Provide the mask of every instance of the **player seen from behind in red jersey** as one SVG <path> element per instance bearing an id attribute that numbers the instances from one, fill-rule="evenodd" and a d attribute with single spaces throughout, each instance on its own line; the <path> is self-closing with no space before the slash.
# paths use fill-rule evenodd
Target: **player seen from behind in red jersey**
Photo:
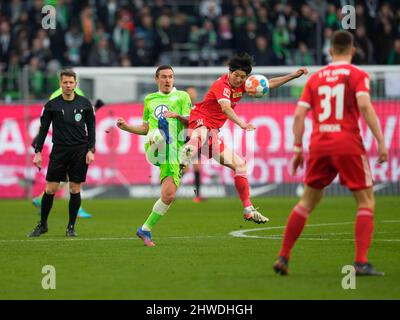
<path id="1" fill-rule="evenodd" d="M 214 82 L 202 102 L 196 103 L 191 112 L 189 120 L 188 135 L 190 139 L 182 149 L 181 164 L 184 167 L 190 164 L 193 158 L 201 154 L 214 159 L 221 164 L 228 167 L 235 172 L 234 183 L 244 208 L 244 219 L 253 221 L 257 223 L 264 223 L 269 220 L 255 209 L 250 200 L 249 186 L 247 176 L 247 170 L 246 161 L 237 154 L 225 146 L 218 134 L 220 129 L 228 118 L 244 130 L 251 131 L 257 129 L 254 125 L 245 122 L 236 115 L 234 109 L 245 93 L 245 81 L 252 70 L 252 59 L 248 54 L 244 53 L 233 56 L 228 63 L 229 69 L 229 73 L 222 76 Z M 294 73 L 284 76 L 269 79 L 270 90 L 276 88 L 284 84 L 289 81 L 299 77 L 307 72 L 307 68 L 301 68 Z"/>
<path id="2" fill-rule="evenodd" d="M 338 173 L 341 183 L 351 190 L 357 203 L 357 209 L 355 227 L 355 260 L 354 264 L 356 275 L 383 275 L 383 273 L 376 271 L 367 259 L 367 253 L 371 242 L 374 225 L 374 213 L 375 205 L 372 176 L 366 153 L 362 141 L 358 124 L 359 114 L 361 113 L 377 142 L 379 157 L 377 161 L 381 163 L 387 160 L 388 152 L 384 144 L 384 138 L 378 123 L 378 119 L 370 100 L 369 89 L 369 77 L 366 72 L 351 64 L 352 56 L 355 51 L 353 44 L 353 36 L 348 31 L 336 31 L 332 38 L 330 52 L 333 62 L 312 75 L 306 85 L 295 112 L 293 128 L 295 139 L 292 171 L 294 175 L 298 167 L 303 165 L 302 138 L 304 130 L 304 122 L 308 111 L 312 111 L 313 127 L 310 144 L 310 153 L 306 168 L 304 192 L 300 200 L 291 212 L 285 231 L 279 256 L 274 265 L 275 271 L 283 275 L 288 274 L 288 262 L 291 250 L 303 229 L 308 217 L 323 196 L 324 188 L 330 184 Z"/>

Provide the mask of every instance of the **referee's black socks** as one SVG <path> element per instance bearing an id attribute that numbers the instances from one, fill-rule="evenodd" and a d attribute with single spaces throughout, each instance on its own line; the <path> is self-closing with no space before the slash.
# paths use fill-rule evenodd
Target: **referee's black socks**
<path id="1" fill-rule="evenodd" d="M 50 211 L 52 207 L 54 198 L 54 194 L 48 194 L 45 192 L 44 192 L 42 197 L 41 206 L 41 224 L 43 225 L 47 225 L 47 221 Z"/>
<path id="2" fill-rule="evenodd" d="M 69 208 L 69 219 L 68 228 L 72 227 L 73 228 L 75 224 L 79 209 L 81 205 L 81 194 L 79 193 L 74 193 L 76 194 L 70 193 Z"/>

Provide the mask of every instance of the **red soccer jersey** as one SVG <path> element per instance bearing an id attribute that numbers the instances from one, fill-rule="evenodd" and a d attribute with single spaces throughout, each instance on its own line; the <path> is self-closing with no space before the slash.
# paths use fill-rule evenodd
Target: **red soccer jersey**
<path id="1" fill-rule="evenodd" d="M 358 122 L 359 116 L 359 111 L 356 98 L 360 95 L 366 94 L 369 95 L 369 77 L 366 72 L 351 64 L 344 62 L 336 62 L 330 64 L 311 76 L 304 89 L 298 105 L 312 109 L 313 127 L 310 144 L 310 153 L 320 155 L 333 155 L 348 154 L 359 155 L 365 153 L 365 151 L 360 134 Z"/>
<path id="2" fill-rule="evenodd" d="M 234 109 L 237 102 L 239 102 L 245 92 L 245 87 L 244 83 L 240 87 L 233 89 L 228 82 L 228 73 L 219 78 L 213 83 L 202 102 L 196 103 L 190 114 L 189 127 L 196 127 L 204 124 L 209 129 L 219 129 L 223 126 L 227 119 L 227 117 L 223 112 L 219 103 L 219 102 L 223 100 L 231 101 L 231 107 Z"/>

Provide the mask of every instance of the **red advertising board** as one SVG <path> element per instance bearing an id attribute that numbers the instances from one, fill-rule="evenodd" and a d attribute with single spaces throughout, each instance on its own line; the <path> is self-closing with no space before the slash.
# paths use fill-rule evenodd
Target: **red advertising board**
<path id="1" fill-rule="evenodd" d="M 295 178 L 289 175 L 289 170 L 293 142 L 292 127 L 295 103 L 240 103 L 235 111 L 247 121 L 255 125 L 258 129 L 252 133 L 247 133 L 228 121 L 221 131 L 225 144 L 246 158 L 249 168 L 248 176 L 251 184 L 273 184 L 299 182 L 303 179 L 301 173 Z M 87 183 L 94 185 L 137 184 L 158 184 L 158 169 L 146 161 L 143 147 L 144 137 L 123 132 L 115 127 L 116 119 L 123 116 L 130 124 L 141 124 L 143 104 L 114 104 L 103 107 L 96 115 L 96 157 L 88 172 Z M 33 152 L 31 142 L 38 130 L 42 105 L 9 105 L 0 107 L 0 198 L 16 198 L 25 196 L 25 184 L 33 181 L 33 194 L 40 193 L 43 189 L 51 144 L 51 131 L 49 134 L 43 150 L 43 170 L 39 172 L 32 164 Z M 368 152 L 375 181 L 394 182 L 399 181 L 400 173 L 400 101 L 383 102 L 374 103 L 390 153 L 389 161 L 382 165 L 376 165 L 376 147 L 373 137 L 364 122 L 360 121 L 361 130 L 365 146 Z M 210 183 L 217 178 L 220 183 L 233 184 L 233 176 L 230 169 L 218 165 L 211 159 L 204 164 L 202 172 L 204 184 Z M 307 119 L 304 144 L 307 148 L 312 127 L 311 120 Z M 183 177 L 183 183 L 190 183 L 193 175 L 189 174 Z"/>

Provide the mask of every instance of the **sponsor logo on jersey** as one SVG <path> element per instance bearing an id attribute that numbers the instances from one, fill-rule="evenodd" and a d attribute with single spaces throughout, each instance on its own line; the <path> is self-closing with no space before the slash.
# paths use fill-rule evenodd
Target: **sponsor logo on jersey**
<path id="1" fill-rule="evenodd" d="M 242 97 L 243 93 L 240 91 L 238 92 L 234 92 L 233 94 L 233 98 L 235 98 Z"/>
<path id="2" fill-rule="evenodd" d="M 230 98 L 231 92 L 228 88 L 224 88 L 223 95 L 228 98 Z"/>
<path id="3" fill-rule="evenodd" d="M 165 111 L 169 111 L 169 109 L 167 105 L 160 105 L 156 107 L 154 111 L 154 116 L 158 119 L 159 119 L 163 116 Z"/>

